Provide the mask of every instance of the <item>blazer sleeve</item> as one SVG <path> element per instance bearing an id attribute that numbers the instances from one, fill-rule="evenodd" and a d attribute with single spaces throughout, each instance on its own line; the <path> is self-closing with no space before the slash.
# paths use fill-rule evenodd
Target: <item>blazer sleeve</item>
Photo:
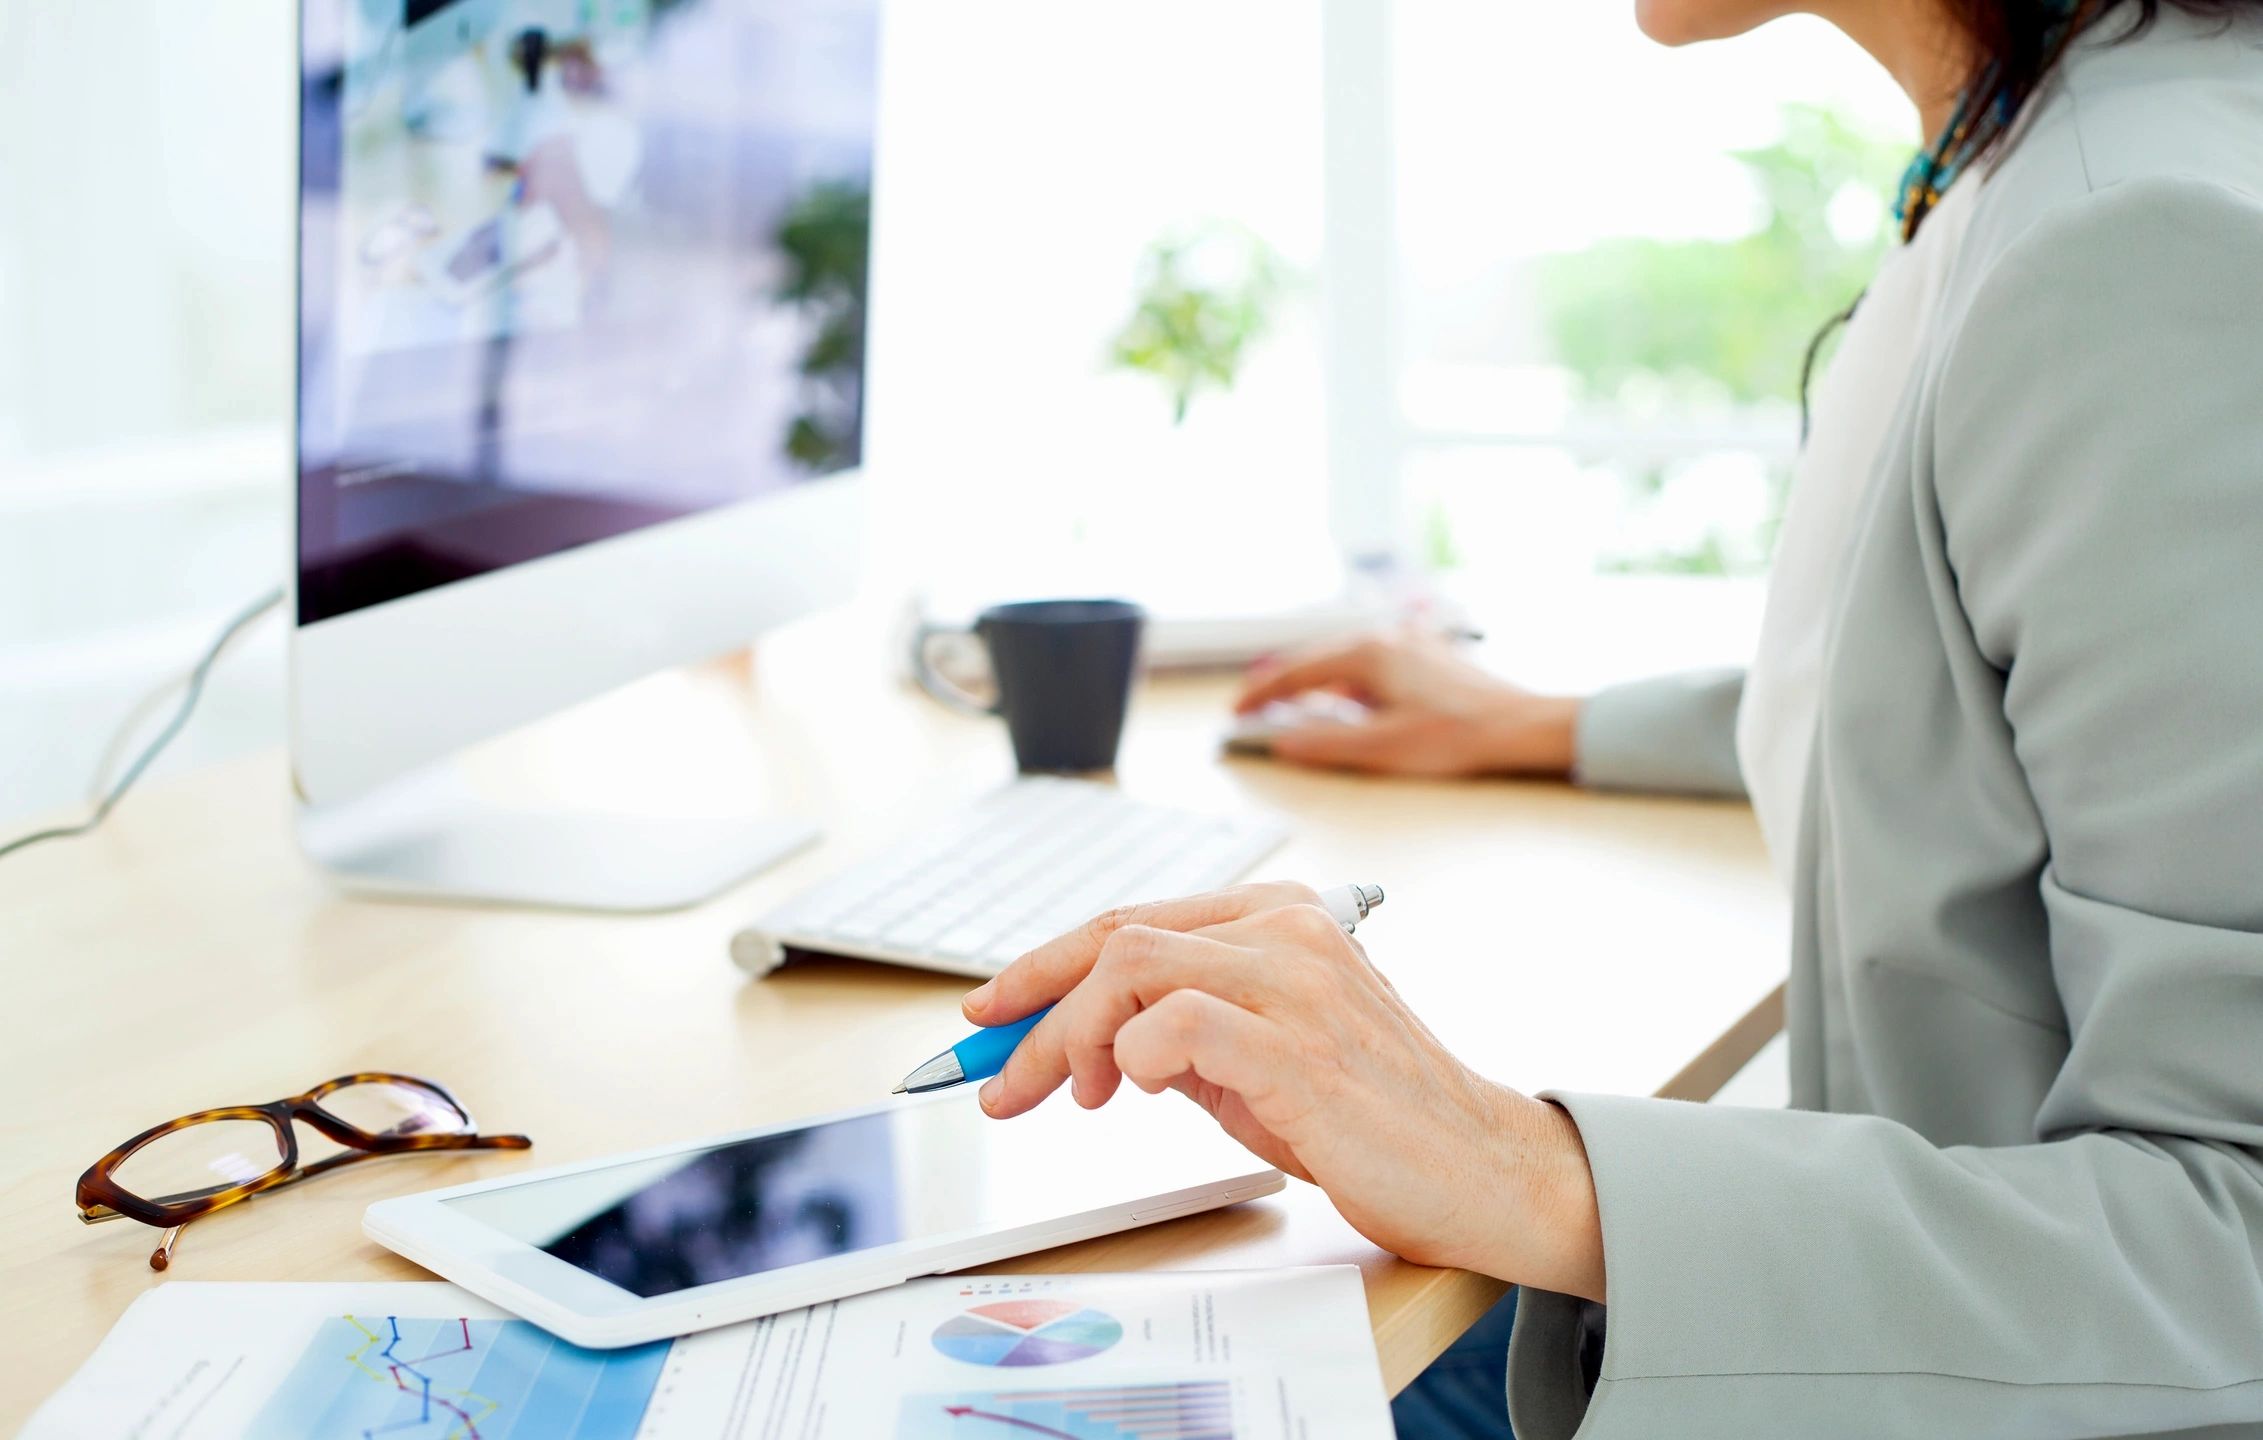
<path id="1" fill-rule="evenodd" d="M 1667 675 L 1604 688 L 1583 703 L 1575 737 L 1575 780 L 1591 788 L 1730 796 L 1745 794 L 1736 752 L 1735 731 L 1745 672 L 1732 668 Z"/>
<path id="2" fill-rule="evenodd" d="M 2255 1434 L 2263 1417 L 2263 200 L 2196 180 L 2147 178 L 2068 202 L 2000 255 L 1983 281 L 1937 375 L 1929 462 L 1949 568 L 1972 642 L 2004 678 L 2001 707 L 2049 846 L 2039 891 L 2070 1044 L 2027 1145 L 1942 1147 L 1885 1118 L 1560 1095 L 1582 1131 L 1600 1200 L 1609 1294 L 1602 1316 L 1564 1296 L 1522 1298 L 1508 1375 L 1518 1440 L 1774 1434 L 2070 1437 L 2182 1431 Z M 1600 1323 L 1602 1353 L 1591 1392 L 1579 1362 Z"/>

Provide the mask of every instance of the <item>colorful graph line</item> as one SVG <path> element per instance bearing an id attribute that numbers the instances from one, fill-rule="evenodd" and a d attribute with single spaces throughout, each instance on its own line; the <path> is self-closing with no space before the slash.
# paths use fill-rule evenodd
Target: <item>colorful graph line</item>
<path id="1" fill-rule="evenodd" d="M 467 1390 L 452 1390 L 436 1397 L 432 1377 L 415 1368 L 419 1365 L 473 1350 L 468 1318 L 457 1317 L 461 1343 L 433 1350 L 415 1360 L 406 1360 L 395 1354 L 402 1342 L 397 1316 L 384 1317 L 390 1336 L 376 1359 L 386 1367 L 382 1374 L 362 1358 L 382 1338 L 351 1314 L 342 1317 L 366 1338 L 362 1346 L 346 1358 L 358 1369 L 375 1381 L 389 1380 L 398 1390 L 416 1396 L 420 1402 L 417 1416 L 390 1423 L 362 1429 L 363 1440 L 391 1431 L 430 1426 L 435 1405 L 453 1415 L 458 1424 L 450 1429 L 444 1440 L 481 1440 L 477 1424 L 495 1411 L 497 1402 Z M 446 1397 L 450 1395 L 479 1407 L 476 1414 Z"/>
<path id="2" fill-rule="evenodd" d="M 612 1351 L 581 1350 L 524 1321 L 443 1317 L 345 1315 L 321 1322 L 251 1428 L 245 1440 L 300 1440 L 314 1434 L 382 1440 L 633 1440 L 660 1381 L 670 1347 L 666 1342 Z"/>

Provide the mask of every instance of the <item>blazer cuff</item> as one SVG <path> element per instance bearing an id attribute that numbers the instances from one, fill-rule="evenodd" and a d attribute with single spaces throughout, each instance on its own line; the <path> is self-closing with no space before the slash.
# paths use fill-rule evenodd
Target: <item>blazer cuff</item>
<path id="1" fill-rule="evenodd" d="M 1585 1417 L 1594 1383 L 1593 1361 L 1603 1347 L 1606 1307 L 1575 1297 L 1523 1287 L 1518 1291 L 1518 1305 L 1508 1353 L 1508 1399 L 1512 1429 L 1517 1440 L 1570 1440 Z"/>
<path id="2" fill-rule="evenodd" d="M 1592 1169 L 1609 1272 L 1610 1306 L 1523 1286 L 1510 1344 L 1507 1383 L 1512 1427 L 1517 1440 L 1633 1440 L 1654 1435 L 1728 1433 L 1711 1421 L 1691 1426 L 1686 1406 L 1721 1403 L 1741 1414 L 1744 1397 L 1720 1393 L 1702 1377 L 1671 1378 L 1680 1367 L 1665 1357 L 1680 1336 L 1754 1302 L 1730 1283 L 1692 1288 L 1684 1278 L 1707 1267 L 1693 1259 L 1736 1244 L 1735 1226 L 1722 1226 L 1705 1201 L 1721 1199 L 1723 1179 L 1701 1128 L 1688 1124 L 1714 1107 L 1646 1098 L 1541 1092 L 1540 1097 L 1563 1106 L 1578 1124 Z"/>
<path id="3" fill-rule="evenodd" d="M 1736 754 L 1735 731 L 1744 675 L 1740 668 L 1668 675 L 1605 688 L 1584 701 L 1576 727 L 1574 779 L 1593 788 L 1741 797 L 1745 792 Z"/>

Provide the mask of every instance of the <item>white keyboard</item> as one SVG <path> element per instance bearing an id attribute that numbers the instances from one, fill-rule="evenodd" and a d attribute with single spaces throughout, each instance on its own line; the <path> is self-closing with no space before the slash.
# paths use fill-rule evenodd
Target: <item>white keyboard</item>
<path id="1" fill-rule="evenodd" d="M 986 978 L 1026 951 L 1116 905 L 1192 893 L 1234 882 L 1281 843 L 1286 832 L 1270 818 L 1214 816 L 1138 801 L 1107 785 L 1067 779 L 1023 778 L 792 900 L 732 940 L 732 958 L 752 975 L 768 974 L 791 948 L 869 959 Z"/>

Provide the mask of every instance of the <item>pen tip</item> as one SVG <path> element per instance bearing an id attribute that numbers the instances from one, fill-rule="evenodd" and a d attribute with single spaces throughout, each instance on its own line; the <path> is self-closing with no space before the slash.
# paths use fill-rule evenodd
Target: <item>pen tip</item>
<path id="1" fill-rule="evenodd" d="M 890 1093 L 898 1095 L 907 1093 L 907 1086 L 903 1083 L 899 1082 Z"/>

